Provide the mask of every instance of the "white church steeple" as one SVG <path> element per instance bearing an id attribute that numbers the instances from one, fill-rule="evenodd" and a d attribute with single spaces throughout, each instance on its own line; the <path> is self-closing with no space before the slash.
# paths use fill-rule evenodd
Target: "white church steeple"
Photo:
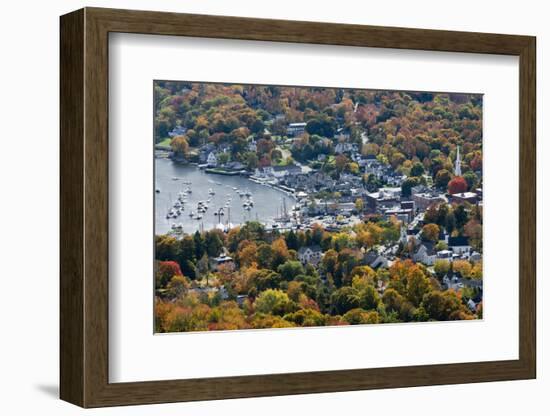
<path id="1" fill-rule="evenodd" d="M 457 152 L 455 164 L 455 172 L 454 170 L 455 176 L 462 176 L 461 171 L 460 151 L 460 146 L 457 146 Z"/>

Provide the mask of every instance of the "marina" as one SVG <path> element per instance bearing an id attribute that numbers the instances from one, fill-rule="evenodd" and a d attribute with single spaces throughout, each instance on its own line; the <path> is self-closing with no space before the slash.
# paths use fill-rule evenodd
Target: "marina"
<path id="1" fill-rule="evenodd" d="M 217 228 L 224 230 L 247 221 L 257 220 L 269 227 L 279 227 L 275 223 L 290 212 L 296 200 L 289 192 L 264 184 L 258 183 L 242 176 L 227 176 L 210 174 L 193 165 L 182 165 L 165 158 L 156 158 L 155 163 L 155 234 L 176 233 L 193 233 L 198 230 L 206 230 Z"/>

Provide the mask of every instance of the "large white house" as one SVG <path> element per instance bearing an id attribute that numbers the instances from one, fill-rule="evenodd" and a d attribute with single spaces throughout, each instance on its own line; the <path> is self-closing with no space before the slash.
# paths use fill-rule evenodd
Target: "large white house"
<path id="1" fill-rule="evenodd" d="M 217 165 L 217 158 L 214 152 L 210 152 L 208 155 L 207 160 L 207 165 L 210 167 L 216 167 Z"/>
<path id="2" fill-rule="evenodd" d="M 301 247 L 298 252 L 298 258 L 303 265 L 305 265 L 309 263 L 315 266 L 318 265 L 322 257 L 322 250 L 320 246 L 316 245 L 313 246 Z"/>

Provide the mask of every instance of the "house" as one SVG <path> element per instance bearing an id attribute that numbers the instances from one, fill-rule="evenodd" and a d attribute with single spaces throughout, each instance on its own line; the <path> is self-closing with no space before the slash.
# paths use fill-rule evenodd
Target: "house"
<path id="1" fill-rule="evenodd" d="M 351 133 L 349 129 L 345 128 L 341 127 L 343 128 L 339 128 L 334 136 L 334 139 L 339 140 L 349 140 L 351 137 Z"/>
<path id="2" fill-rule="evenodd" d="M 454 254 L 462 255 L 463 254 L 469 254 L 471 250 L 471 247 L 469 243 L 469 238 L 464 236 L 460 236 L 456 237 L 448 237 L 448 246 L 449 250 L 452 250 Z"/>
<path id="3" fill-rule="evenodd" d="M 257 150 L 257 144 L 255 140 L 252 140 L 252 141 L 248 143 L 247 148 L 249 152 L 256 152 Z"/>
<path id="4" fill-rule="evenodd" d="M 394 187 L 400 187 L 406 178 L 406 176 L 394 171 L 390 169 L 386 169 L 386 172 L 382 175 L 382 179 L 387 182 L 388 185 Z"/>
<path id="5" fill-rule="evenodd" d="M 433 242 L 421 242 L 415 249 L 415 251 L 412 256 L 412 258 L 415 262 L 419 262 L 427 266 L 432 266 L 435 262 L 437 256 L 435 251 Z"/>
<path id="6" fill-rule="evenodd" d="M 474 252 L 471 252 L 470 258 L 469 260 L 473 262 L 480 261 L 481 261 L 482 257 L 480 253 L 476 251 L 472 251 Z"/>
<path id="7" fill-rule="evenodd" d="M 300 262 L 304 265 L 309 264 L 316 266 L 318 265 L 322 257 L 322 251 L 321 247 L 317 245 L 302 247 L 298 250 L 298 258 Z"/>
<path id="8" fill-rule="evenodd" d="M 374 210 L 381 209 L 389 209 L 394 207 L 398 205 L 400 200 L 401 188 L 381 188 L 376 192 L 366 194 L 366 198 L 367 206 Z"/>
<path id="9" fill-rule="evenodd" d="M 408 208 L 389 208 L 391 209 L 387 209 L 384 213 L 384 218 L 388 219 L 393 216 L 397 218 L 397 219 L 406 223 L 410 223 L 414 217 L 414 213 L 412 209 Z"/>
<path id="10" fill-rule="evenodd" d="M 288 175 L 298 175 L 302 174 L 302 169 L 300 166 L 293 164 L 289 165 L 283 166 L 275 166 L 271 167 L 272 175 L 275 177 L 280 178 L 284 177 Z"/>
<path id="11" fill-rule="evenodd" d="M 404 209 L 411 209 L 413 212 L 415 209 L 415 205 L 414 201 L 402 201 L 401 204 L 401 208 Z"/>
<path id="12" fill-rule="evenodd" d="M 208 155 L 206 162 L 209 167 L 217 167 L 217 158 L 215 153 L 214 152 L 210 152 Z"/>
<path id="13" fill-rule="evenodd" d="M 358 148 L 356 144 L 351 143 L 347 142 L 340 142 L 336 145 L 334 150 L 336 154 L 340 154 L 350 152 L 357 152 Z"/>
<path id="14" fill-rule="evenodd" d="M 214 257 L 216 258 L 211 259 L 210 264 L 212 270 L 217 271 L 220 266 L 226 264 L 231 268 L 235 267 L 234 266 L 234 263 L 232 257 L 225 255 L 221 255 L 218 257 Z"/>
<path id="15" fill-rule="evenodd" d="M 467 287 L 477 289 L 481 291 L 483 286 L 482 280 L 474 279 L 465 279 L 458 273 L 449 272 L 443 277 L 442 282 L 442 288 L 446 290 L 449 289 L 458 290 Z"/>
<path id="16" fill-rule="evenodd" d="M 187 130 L 185 127 L 180 126 L 176 126 L 174 129 L 169 132 L 168 131 L 168 136 L 171 137 L 181 136 L 185 134 Z"/>
<path id="17" fill-rule="evenodd" d="M 376 269 L 380 267 L 385 268 L 389 267 L 388 266 L 388 261 L 384 256 L 380 255 L 377 251 L 373 250 L 371 250 L 364 254 L 362 263 L 374 269 Z"/>
<path id="18" fill-rule="evenodd" d="M 437 252 L 437 259 L 444 260 L 448 260 L 448 261 L 452 260 L 453 254 L 454 253 L 450 250 L 441 250 Z"/>
<path id="19" fill-rule="evenodd" d="M 287 135 L 290 136 L 298 136 L 304 133 L 306 126 L 307 123 L 303 122 L 298 122 L 300 123 L 290 123 L 287 128 Z"/>
<path id="20" fill-rule="evenodd" d="M 478 200 L 478 194 L 473 192 L 462 192 L 464 193 L 452 194 L 451 197 L 451 202 L 460 203 L 467 202 L 471 204 L 476 204 Z"/>
<path id="21" fill-rule="evenodd" d="M 246 167 L 241 163 L 237 161 L 234 161 L 226 163 L 224 167 L 229 170 L 236 171 L 240 171 L 245 169 Z"/>
<path id="22" fill-rule="evenodd" d="M 447 201 L 443 195 L 435 192 L 413 193 L 412 194 L 412 198 L 416 206 L 419 210 L 424 211 L 430 206 L 434 205 L 438 205 L 442 203 L 446 203 Z"/>

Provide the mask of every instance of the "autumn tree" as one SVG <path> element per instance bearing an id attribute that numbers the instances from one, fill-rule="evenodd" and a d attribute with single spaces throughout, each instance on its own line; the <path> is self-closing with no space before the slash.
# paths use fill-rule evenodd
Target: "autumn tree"
<path id="1" fill-rule="evenodd" d="M 454 194 L 459 194 L 467 191 L 468 189 L 468 184 L 464 178 L 460 176 L 458 176 L 449 181 L 447 188 L 449 193 L 449 194 L 453 195 Z"/>
<path id="2" fill-rule="evenodd" d="M 258 258 L 257 254 L 258 250 L 256 243 L 248 240 L 243 240 L 239 245 L 237 252 L 237 258 L 241 266 L 249 266 L 253 263 L 258 263 Z"/>
<path id="3" fill-rule="evenodd" d="M 285 314 L 293 311 L 293 303 L 285 292 L 275 289 L 269 289 L 260 293 L 254 304 L 256 311 L 260 313 L 279 315 L 281 316 Z"/>
<path id="4" fill-rule="evenodd" d="M 418 265 L 414 265 L 408 269 L 407 274 L 407 285 L 406 296 L 409 301 L 415 306 L 419 306 L 425 294 L 430 291 L 430 281 Z"/>
<path id="5" fill-rule="evenodd" d="M 172 139 L 172 140 L 170 145 L 173 152 L 184 157 L 188 154 L 189 150 L 189 146 L 187 138 L 184 136 L 177 136 Z"/>
<path id="6" fill-rule="evenodd" d="M 290 254 L 284 238 L 281 237 L 273 241 L 271 245 L 272 253 L 272 259 L 271 268 L 275 271 L 279 266 L 285 262 L 290 258 Z"/>
<path id="7" fill-rule="evenodd" d="M 423 297 L 422 306 L 430 318 L 438 321 L 455 320 L 461 318 L 460 311 L 463 310 L 461 301 L 458 295 L 453 290 L 449 290 L 444 292 L 436 291 L 429 292 Z"/>
<path id="8" fill-rule="evenodd" d="M 171 279 L 167 285 L 167 292 L 169 297 L 176 298 L 180 297 L 189 289 L 190 285 L 188 279 L 181 275 L 174 275 Z"/>
<path id="9" fill-rule="evenodd" d="M 442 277 L 449 272 L 450 268 L 450 261 L 445 259 L 436 259 L 434 263 L 434 270 L 436 274 L 440 277 Z"/>
<path id="10" fill-rule="evenodd" d="M 370 324 L 375 324 L 379 323 L 380 319 L 379 314 L 375 311 L 366 311 L 360 308 L 357 308 L 347 311 L 342 318 L 346 322 L 351 325 Z"/>
<path id="11" fill-rule="evenodd" d="M 156 289 L 161 288 L 166 286 L 171 279 L 175 276 L 180 276 L 183 274 L 178 263 L 174 261 L 159 261 L 155 275 Z"/>
<path id="12" fill-rule="evenodd" d="M 437 187 L 441 189 L 445 189 L 448 187 L 448 183 L 452 180 L 452 175 L 448 170 L 444 169 L 440 169 L 435 176 L 434 183 Z"/>
<path id="13" fill-rule="evenodd" d="M 461 276 L 466 278 L 470 278 L 471 276 L 472 266 L 469 261 L 465 260 L 456 260 L 452 262 L 452 265 L 453 271 L 460 273 Z"/>
<path id="14" fill-rule="evenodd" d="M 440 231 L 439 226 L 436 224 L 430 223 L 428 224 L 427 224 L 422 227 L 421 236 L 423 240 L 428 241 L 435 242 L 438 240 Z"/>
<path id="15" fill-rule="evenodd" d="M 358 213 L 362 213 L 364 209 L 364 203 L 362 198 L 357 198 L 355 202 L 355 208 Z"/>

